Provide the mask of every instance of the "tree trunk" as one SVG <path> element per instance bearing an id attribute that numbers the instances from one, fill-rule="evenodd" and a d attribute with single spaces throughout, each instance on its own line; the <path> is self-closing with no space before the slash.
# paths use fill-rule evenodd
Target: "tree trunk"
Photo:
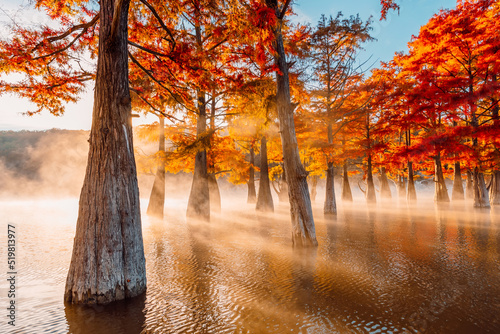
<path id="1" fill-rule="evenodd" d="M 442 168 L 440 153 L 439 153 L 434 157 L 435 169 L 434 179 L 435 187 L 435 196 L 434 198 L 435 202 L 439 203 L 450 202 L 445 182 L 443 173 Z"/>
<path id="2" fill-rule="evenodd" d="M 454 167 L 454 180 L 452 194 L 452 199 L 453 201 L 460 200 L 464 200 L 464 191 L 462 177 L 461 173 L 460 162 L 455 162 Z"/>
<path id="3" fill-rule="evenodd" d="M 481 208 L 488 208 L 490 207 L 488 191 L 485 182 L 483 173 L 480 173 L 478 167 L 475 167 L 473 177 L 474 204 L 474 207 Z"/>
<path id="4" fill-rule="evenodd" d="M 367 179 L 367 184 L 366 197 L 367 203 L 376 203 L 376 196 L 372 170 L 372 161 L 371 154 L 369 154 L 368 157 Z"/>
<path id="5" fill-rule="evenodd" d="M 500 171 L 498 170 L 497 170 L 493 172 L 489 192 L 490 200 L 490 204 L 493 206 L 500 206 Z"/>
<path id="6" fill-rule="evenodd" d="M 324 205 L 324 214 L 329 215 L 336 214 L 337 212 L 335 193 L 334 182 L 334 169 L 333 162 L 328 162 L 328 167 L 326 173 L 326 193 Z"/>
<path id="7" fill-rule="evenodd" d="M 209 195 L 210 203 L 210 208 L 212 212 L 220 213 L 221 211 L 221 197 L 219 188 L 217 180 L 214 174 L 210 173 L 208 176 Z"/>
<path id="8" fill-rule="evenodd" d="M 188 202 L 187 216 L 190 217 L 202 219 L 207 221 L 210 220 L 210 206 L 209 189 L 207 165 L 207 154 L 204 144 L 208 138 L 206 132 L 207 120 L 205 96 L 205 93 L 198 90 L 198 106 L 197 135 L 197 140 L 200 141 L 203 147 L 196 153 L 195 160 L 195 165 L 192 185 Z"/>
<path id="9" fill-rule="evenodd" d="M 255 154 L 253 146 L 250 149 L 250 163 L 249 176 L 249 180 L 247 184 L 248 186 L 248 192 L 247 203 L 252 204 L 256 203 L 256 199 L 255 176 L 254 166 L 255 164 Z"/>
<path id="10" fill-rule="evenodd" d="M 416 192 L 414 180 L 413 163 L 409 161 L 408 162 L 408 179 L 407 200 L 409 204 L 414 203 L 417 201 L 417 197 Z"/>
<path id="11" fill-rule="evenodd" d="M 292 229 L 292 240 L 294 246 L 317 246 L 316 234 L 312 210 L 307 181 L 307 173 L 301 162 L 298 148 L 293 115 L 294 108 L 291 103 L 288 70 L 283 42 L 282 29 L 283 20 L 278 20 L 278 23 L 274 29 L 275 38 L 274 43 L 275 50 L 274 59 L 278 70 L 276 71 L 277 85 L 277 106 L 284 161 L 285 171 L 289 189 L 289 195 Z M 279 17 L 280 11 L 277 4 L 277 0 L 266 0 L 267 6 L 275 11 L 276 16 Z"/>
<path id="12" fill-rule="evenodd" d="M 382 199 L 390 199 L 393 197 L 392 196 L 389 183 L 386 172 L 386 168 L 382 166 L 381 171 L 380 180 L 381 186 L 380 184 L 381 189 L 380 190 Z"/>
<path id="13" fill-rule="evenodd" d="M 100 17 L 99 48 L 92 123 L 87 167 L 79 203 L 79 210 L 71 262 L 67 278 L 64 298 L 67 303 L 102 304 L 139 295 L 146 290 L 146 276 L 141 224 L 138 187 L 134 154 L 131 121 L 131 109 L 128 79 L 127 30 L 129 1 L 125 0 L 115 10 L 114 1 L 102 0 L 100 4 Z M 111 33 L 112 22 L 114 15 L 117 22 L 115 33 Z"/>
<path id="14" fill-rule="evenodd" d="M 311 201 L 314 202 L 315 200 L 317 195 L 317 191 L 318 177 L 319 176 L 315 175 L 311 177 L 311 195 L 310 193 Z"/>
<path id="15" fill-rule="evenodd" d="M 398 195 L 398 199 L 401 201 L 406 198 L 406 180 L 403 175 L 398 175 L 397 191 Z"/>
<path id="16" fill-rule="evenodd" d="M 164 211 L 165 195 L 165 163 L 162 156 L 162 161 L 158 164 L 157 171 L 153 185 L 147 210 L 147 215 L 159 218 L 163 218 Z M 159 117 L 159 152 L 165 152 L 165 140 L 164 119 L 163 117 Z"/>
<path id="17" fill-rule="evenodd" d="M 473 176 L 473 173 L 468 169 L 466 172 L 467 176 L 466 185 L 466 189 L 465 193 L 466 199 L 471 200 L 475 199 L 474 198 Z"/>
<path id="18" fill-rule="evenodd" d="M 283 169 L 283 172 L 280 184 L 278 196 L 279 202 L 289 202 L 288 185 L 286 178 L 286 173 Z M 284 165 L 283 168 L 284 170 Z"/>
<path id="19" fill-rule="evenodd" d="M 273 212 L 274 210 L 273 198 L 272 197 L 269 178 L 269 174 L 267 156 L 267 140 L 265 136 L 261 140 L 261 146 L 260 155 L 261 159 L 260 168 L 260 173 L 259 190 L 257 198 L 256 209 L 257 211 L 268 212 Z"/>
<path id="20" fill-rule="evenodd" d="M 352 202 L 353 200 L 351 189 L 348 176 L 348 167 L 346 161 L 343 166 L 343 174 L 342 189 L 342 193 L 341 197 L 342 201 L 348 202 Z"/>

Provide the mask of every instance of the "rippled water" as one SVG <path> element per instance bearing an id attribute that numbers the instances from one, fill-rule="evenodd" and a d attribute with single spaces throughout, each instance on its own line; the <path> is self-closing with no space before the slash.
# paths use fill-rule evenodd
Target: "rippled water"
<path id="1" fill-rule="evenodd" d="M 147 263 L 148 290 L 144 295 L 129 301 L 103 306 L 86 307 L 63 305 L 64 284 L 70 259 L 78 205 L 75 200 L 1 202 L 2 230 L 6 230 L 7 223 L 14 223 L 18 230 L 18 303 L 17 324 L 13 333 L 355 333 L 500 333 L 500 213 L 464 209 L 464 205 L 437 210 L 432 203 L 421 203 L 414 211 L 395 205 L 368 209 L 361 201 L 352 206 L 340 207 L 337 217 L 324 219 L 319 202 L 315 214 L 319 246 L 317 250 L 299 251 L 292 249 L 288 206 L 280 205 L 274 214 L 259 215 L 242 200 L 209 223 L 186 221 L 183 202 L 168 202 L 167 217 L 162 221 L 143 219 L 144 239 Z M 2 278 L 0 296 L 2 310 L 7 306 L 7 286 Z M 0 332 L 11 329 L 1 315 Z M 5 260 L 5 246 L 0 257 Z M 3 259 L 1 271 L 6 272 Z"/>

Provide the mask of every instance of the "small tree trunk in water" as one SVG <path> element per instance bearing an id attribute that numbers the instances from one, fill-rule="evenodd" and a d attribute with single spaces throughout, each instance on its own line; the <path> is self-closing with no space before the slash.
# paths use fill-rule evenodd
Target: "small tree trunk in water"
<path id="1" fill-rule="evenodd" d="M 301 162 L 298 148 L 293 115 L 294 108 L 291 103 L 288 70 L 285 51 L 283 43 L 282 28 L 283 21 L 278 18 L 278 22 L 274 30 L 274 45 L 275 51 L 274 59 L 278 69 L 276 72 L 277 86 L 277 99 L 276 99 L 283 153 L 285 171 L 289 189 L 289 195 L 292 229 L 292 240 L 294 246 L 317 246 L 315 228 L 307 181 L 307 173 Z M 266 5 L 271 9 L 275 11 L 275 16 L 280 17 L 280 11 L 277 0 L 266 0 Z"/>
<path id="2" fill-rule="evenodd" d="M 214 174 L 210 173 L 208 176 L 209 193 L 210 203 L 210 208 L 212 212 L 220 213 L 221 211 L 221 198 L 217 180 Z"/>
<path id="3" fill-rule="evenodd" d="M 367 203 L 376 203 L 376 196 L 374 183 L 373 179 L 372 168 L 372 163 L 371 154 L 369 154 L 368 157 L 367 181 L 367 185 L 366 196 Z"/>
<path id="4" fill-rule="evenodd" d="M 147 210 L 147 215 L 159 218 L 163 218 L 164 211 L 165 195 L 165 163 L 162 156 L 162 160 L 157 167 L 157 171 L 153 185 Z M 159 152 L 165 152 L 165 141 L 164 118 L 160 116 L 159 121 Z"/>
<path id="5" fill-rule="evenodd" d="M 192 185 L 188 202 L 187 215 L 189 217 L 199 218 L 207 221 L 210 220 L 210 205 L 207 163 L 207 153 L 205 148 L 201 148 L 196 154 L 195 159 L 195 165 Z M 198 90 L 198 106 L 197 135 L 197 140 L 205 142 L 207 138 L 206 133 L 206 110 L 205 93 Z"/>
<path id="6" fill-rule="evenodd" d="M 398 199 L 401 201 L 406 198 L 406 180 L 403 175 L 398 175 L 398 181 L 397 185 Z"/>
<path id="7" fill-rule="evenodd" d="M 260 168 L 260 173 L 259 190 L 257 198 L 256 209 L 257 211 L 268 212 L 274 212 L 274 206 L 271 191 L 269 177 L 268 165 L 267 156 L 267 141 L 265 135 L 261 140 L 261 148 L 260 155 L 261 159 Z"/>
<path id="8" fill-rule="evenodd" d="M 498 170 L 497 170 L 493 172 L 489 191 L 490 197 L 490 204 L 493 206 L 500 206 L 500 171 Z"/>
<path id="9" fill-rule="evenodd" d="M 434 157 L 435 167 L 435 173 L 434 177 L 435 189 L 435 196 L 434 198 L 435 202 L 439 203 L 450 202 L 444 178 L 440 156 L 440 152 Z"/>
<path id="10" fill-rule="evenodd" d="M 278 195 L 279 201 L 280 202 L 289 202 L 288 185 L 286 178 L 286 173 L 287 172 L 283 171 L 282 177 L 280 185 L 280 191 Z M 283 168 L 284 170 L 284 165 Z"/>
<path id="11" fill-rule="evenodd" d="M 253 167 L 255 163 L 255 154 L 253 146 L 252 146 L 250 150 L 250 165 L 249 176 L 249 180 L 247 184 L 248 186 L 248 194 L 247 203 L 252 204 L 256 203 L 256 197 L 255 178 L 255 174 L 254 167 Z"/>
<path id="12" fill-rule="evenodd" d="M 464 200 L 464 191 L 462 177 L 461 173 L 460 162 L 455 162 L 454 167 L 454 180 L 452 194 L 452 200 Z"/>
<path id="13" fill-rule="evenodd" d="M 102 304 L 139 295 L 146 290 L 146 276 L 139 201 L 139 194 L 133 145 L 128 74 L 127 30 L 129 1 L 125 0 L 117 7 L 112 0 L 101 0 L 100 5 L 100 17 L 99 48 L 92 123 L 87 167 L 79 203 L 79 210 L 71 262 L 66 282 L 64 298 L 66 302 L 88 304 Z M 115 32 L 111 32 L 113 16 L 118 22 Z"/>
<path id="14" fill-rule="evenodd" d="M 381 184 L 381 198 L 384 199 L 390 199 L 393 197 L 392 196 L 388 180 L 385 167 L 382 167 L 381 170 L 380 180 Z"/>
<path id="15" fill-rule="evenodd" d="M 333 162 L 328 162 L 328 165 L 326 179 L 326 195 L 324 205 L 324 215 L 330 215 L 337 213 L 335 193 L 334 184 L 334 169 Z"/>
<path id="16" fill-rule="evenodd" d="M 408 203 L 415 203 L 417 200 L 415 185 L 414 181 L 413 164 L 412 162 L 408 161 L 408 180 L 407 199 Z"/>
<path id="17" fill-rule="evenodd" d="M 488 208 L 490 207 L 488 191 L 485 182 L 483 173 L 480 173 L 478 167 L 475 167 L 473 177 L 474 202 L 474 207 L 481 208 Z"/>
<path id="18" fill-rule="evenodd" d="M 467 176 L 466 185 L 466 189 L 465 193 L 466 199 L 473 200 L 474 198 L 473 176 L 473 173 L 469 170 L 466 171 Z"/>
<path id="19" fill-rule="evenodd" d="M 352 194 L 349 181 L 348 174 L 348 169 L 347 162 L 345 162 L 343 166 L 343 172 L 342 189 L 342 193 L 341 197 L 342 201 L 348 202 L 352 202 L 353 200 Z"/>
<path id="20" fill-rule="evenodd" d="M 310 198 L 311 196 L 311 201 L 314 202 L 317 194 L 317 189 L 318 177 L 317 175 L 313 175 L 311 179 L 311 191 Z"/>

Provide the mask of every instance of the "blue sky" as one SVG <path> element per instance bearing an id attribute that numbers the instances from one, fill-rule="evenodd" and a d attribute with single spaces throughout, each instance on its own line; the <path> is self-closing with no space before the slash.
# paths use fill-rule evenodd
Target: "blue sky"
<path id="1" fill-rule="evenodd" d="M 372 35 L 378 41 L 367 43 L 365 50 L 360 56 L 360 60 L 364 61 L 371 57 L 370 62 L 378 66 L 379 62 L 390 60 L 396 51 L 405 51 L 412 35 L 417 35 L 420 27 L 426 23 L 433 15 L 443 8 L 454 8 L 457 0 L 400 0 L 401 8 L 400 13 L 391 12 L 388 16 L 386 21 L 379 21 L 381 8 L 379 0 L 296 0 L 293 8 L 297 15 L 294 19 L 303 23 L 309 21 L 314 27 L 322 14 L 335 16 L 340 10 L 347 17 L 359 13 L 361 18 L 366 20 L 373 15 L 373 28 Z M 14 97 L 6 96 L 0 96 L 0 130 L 40 130 L 54 128 L 79 129 L 90 129 L 92 108 L 92 90 L 91 87 L 78 103 L 68 105 L 66 114 L 60 118 L 48 114 L 36 115 L 32 117 L 22 116 L 23 112 L 29 109 L 29 103 Z M 0 9 L 7 10 L 15 8 L 16 4 L 26 4 L 26 1 L 0 0 Z M 134 119 L 134 126 L 140 122 L 154 121 L 154 117 L 150 119 Z M 0 23 L 7 21 L 0 10 Z M 31 14 L 38 18 L 40 14 Z"/>

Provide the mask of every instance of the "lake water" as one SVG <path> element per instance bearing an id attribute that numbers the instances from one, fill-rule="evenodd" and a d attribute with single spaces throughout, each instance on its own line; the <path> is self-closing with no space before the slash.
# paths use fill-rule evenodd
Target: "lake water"
<path id="1" fill-rule="evenodd" d="M 15 329 L 7 325 L 7 280 L 2 278 L 0 287 L 1 333 L 243 333 L 500 333 L 500 213 L 468 209 L 468 205 L 457 205 L 437 210 L 432 202 L 420 202 L 417 208 L 410 210 L 404 205 L 392 204 L 368 209 L 361 200 L 350 206 L 340 207 L 337 217 L 324 219 L 319 202 L 314 209 L 319 246 L 316 250 L 300 251 L 291 248 L 291 229 L 287 205 L 278 205 L 275 214 L 257 215 L 252 206 L 237 200 L 209 223 L 185 221 L 185 202 L 168 200 L 164 221 L 151 220 L 143 216 L 144 239 L 147 265 L 148 290 L 144 295 L 129 301 L 90 307 L 64 305 L 63 300 L 64 286 L 71 255 L 78 203 L 77 199 L 47 201 L 13 201 L 0 203 L 2 238 L 1 269 L 6 277 L 6 232 L 8 223 L 16 225 L 18 246 L 17 317 Z"/>

